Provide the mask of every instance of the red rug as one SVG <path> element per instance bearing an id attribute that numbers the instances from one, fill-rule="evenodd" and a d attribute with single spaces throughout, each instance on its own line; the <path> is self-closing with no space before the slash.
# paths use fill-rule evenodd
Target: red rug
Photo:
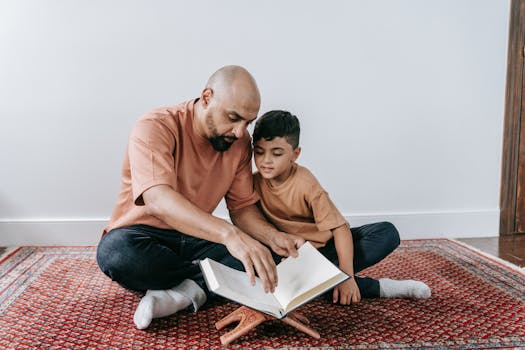
<path id="1" fill-rule="evenodd" d="M 299 310 L 310 318 L 312 326 L 320 332 L 322 339 L 316 340 L 278 321 L 267 322 L 231 344 L 229 348 L 289 348 L 306 347 L 340 349 L 415 348 L 525 348 L 525 276 L 493 260 L 488 259 L 452 241 L 446 240 L 417 240 L 403 242 L 395 252 L 381 263 L 365 271 L 368 276 L 423 280 L 431 287 L 433 295 L 427 300 L 378 299 L 365 300 L 354 306 L 336 306 L 321 298 L 314 300 Z M 103 348 L 166 349 L 174 348 L 209 349 L 221 348 L 219 337 L 228 330 L 217 331 L 213 324 L 238 307 L 236 303 L 216 301 L 197 313 L 184 312 L 162 319 L 156 319 L 146 331 L 138 331 L 132 322 L 133 313 L 141 295 L 124 289 L 111 281 L 99 270 L 94 259 L 95 247 L 21 247 L 0 260 L 0 348 L 12 349 L 61 348 L 69 349 L 86 348 L 99 349 Z"/>

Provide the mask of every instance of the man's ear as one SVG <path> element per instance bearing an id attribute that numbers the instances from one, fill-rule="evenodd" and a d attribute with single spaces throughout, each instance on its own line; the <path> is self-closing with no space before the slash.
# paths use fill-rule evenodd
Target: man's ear
<path id="1" fill-rule="evenodd" d="M 204 107 L 207 107 L 210 102 L 210 100 L 213 95 L 213 90 L 209 87 L 207 87 L 202 91 L 201 96 L 202 103 Z"/>
<path id="2" fill-rule="evenodd" d="M 292 160 L 295 162 L 298 158 L 301 152 L 301 147 L 297 147 L 294 151 L 293 149 L 293 155 Z"/>

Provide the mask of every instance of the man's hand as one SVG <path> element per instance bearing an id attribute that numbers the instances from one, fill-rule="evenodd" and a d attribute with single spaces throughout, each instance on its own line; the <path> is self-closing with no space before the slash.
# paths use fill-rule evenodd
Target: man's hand
<path id="1" fill-rule="evenodd" d="M 334 288 L 333 295 L 333 304 L 338 302 L 342 305 L 348 305 L 352 303 L 358 303 L 361 299 L 361 297 L 359 289 L 354 278 L 351 278 Z"/>
<path id="2" fill-rule="evenodd" d="M 269 244 L 271 249 L 277 254 L 284 257 L 298 257 L 297 249 L 304 244 L 305 240 L 301 237 L 296 235 L 280 232 L 271 236 Z"/>
<path id="3" fill-rule="evenodd" d="M 255 286 L 255 271 L 261 280 L 264 291 L 273 293 L 278 282 L 276 266 L 269 250 L 263 245 L 256 240 L 239 230 L 223 242 L 232 256 L 241 261 L 248 275 L 251 284 Z"/>
<path id="4" fill-rule="evenodd" d="M 230 253 L 242 262 L 252 284 L 255 284 L 255 271 L 258 273 L 265 291 L 274 291 L 277 284 L 277 276 L 276 267 L 270 252 L 267 248 L 244 232 L 224 220 L 213 216 L 199 208 L 169 186 L 165 185 L 159 185 L 146 190 L 142 196 L 145 204 L 147 213 L 158 218 L 173 228 L 188 235 L 225 245 Z"/>

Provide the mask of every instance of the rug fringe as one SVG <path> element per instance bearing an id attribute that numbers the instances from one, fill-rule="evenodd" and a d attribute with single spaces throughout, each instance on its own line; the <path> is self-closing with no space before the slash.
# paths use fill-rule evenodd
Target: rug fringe
<path id="1" fill-rule="evenodd" d="M 14 252 L 20 248 L 19 246 L 15 246 L 13 247 L 6 247 L 6 248 L 0 255 L 0 263 L 7 258 Z"/>

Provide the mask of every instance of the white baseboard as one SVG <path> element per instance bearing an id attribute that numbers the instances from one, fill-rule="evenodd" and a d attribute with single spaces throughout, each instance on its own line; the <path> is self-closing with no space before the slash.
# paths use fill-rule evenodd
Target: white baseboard
<path id="1" fill-rule="evenodd" d="M 364 224 L 382 221 L 388 221 L 394 224 L 397 228 L 400 234 L 401 239 L 447 238 L 491 237 L 499 236 L 499 209 L 494 210 L 472 211 L 425 212 L 399 213 L 363 214 L 346 215 L 347 219 L 352 227 L 356 227 Z"/>
<path id="2" fill-rule="evenodd" d="M 401 239 L 446 238 L 491 237 L 498 235 L 499 221 L 499 210 L 485 210 L 481 211 L 391 213 L 354 214 L 345 216 L 352 227 L 374 222 L 389 221 L 395 225 L 400 233 Z M 103 229 L 107 223 L 107 219 L 99 218 L 88 219 L 82 218 L 76 219 L 65 219 L 11 220 L 6 219 L 0 220 L 0 246 L 41 245 L 97 245 Z"/>
<path id="3" fill-rule="evenodd" d="M 40 246 L 47 245 L 96 245 L 101 236 L 103 229 L 107 223 L 107 220 L 101 219 L 60 219 L 18 220 L 14 221 L 4 220 L 0 221 L 0 246 L 11 246 L 34 245 Z"/>

